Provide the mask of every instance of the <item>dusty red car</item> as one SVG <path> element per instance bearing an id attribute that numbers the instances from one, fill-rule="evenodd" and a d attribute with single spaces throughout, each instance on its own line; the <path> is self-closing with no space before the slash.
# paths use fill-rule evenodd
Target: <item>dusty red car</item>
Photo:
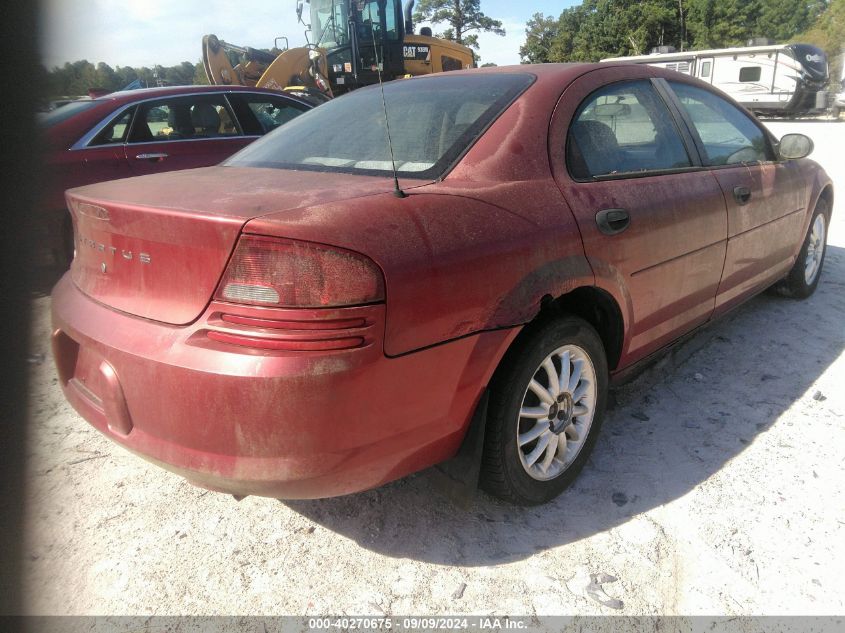
<path id="1" fill-rule="evenodd" d="M 65 189 L 102 181 L 154 173 L 215 165 L 261 136 L 312 107 L 313 103 L 291 95 L 263 89 L 219 86 L 179 86 L 115 92 L 96 99 L 73 101 L 41 117 L 46 149 L 44 160 L 47 186 L 41 193 L 39 225 L 44 229 L 55 260 L 62 263 L 69 261 L 72 250 L 71 224 L 64 198 Z"/>
<path id="2" fill-rule="evenodd" d="M 778 141 L 746 111 L 698 80 L 652 67 L 602 64 L 525 66 L 455 72 L 386 84 L 384 90 L 392 143 L 388 144 L 380 89 L 362 89 L 314 109 L 241 151 L 221 166 L 101 184 L 68 192 L 78 251 L 70 271 L 53 290 L 54 354 L 65 395 L 82 416 L 114 441 L 201 486 L 227 492 L 291 498 L 339 495 L 371 488 L 450 458 L 461 448 L 473 417 L 484 431 L 481 486 L 495 495 L 522 504 L 543 503 L 560 493 L 583 466 L 600 428 L 609 385 L 678 339 L 772 285 L 794 297 L 810 296 L 819 281 L 833 196 L 830 179 L 818 165 L 802 158 L 813 149 L 809 138 L 792 134 Z"/>

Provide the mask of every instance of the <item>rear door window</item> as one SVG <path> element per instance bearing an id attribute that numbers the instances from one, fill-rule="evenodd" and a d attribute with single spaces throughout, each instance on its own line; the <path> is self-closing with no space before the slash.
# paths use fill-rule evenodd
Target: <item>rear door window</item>
<path id="1" fill-rule="evenodd" d="M 104 127 L 87 146 L 96 146 L 125 143 L 135 109 L 136 108 L 132 107 L 117 116 Z"/>
<path id="2" fill-rule="evenodd" d="M 648 80 L 615 83 L 604 87 L 588 96 L 577 111 L 569 130 L 567 142 L 567 162 L 571 175 L 578 181 L 609 175 L 638 173 L 690 167 L 691 162 L 668 108 Z"/>
<path id="3" fill-rule="evenodd" d="M 669 82 L 692 123 L 704 149 L 703 161 L 706 166 L 714 166 L 768 161 L 774 158 L 764 131 L 747 114 L 722 98 L 706 90 L 680 82 Z"/>

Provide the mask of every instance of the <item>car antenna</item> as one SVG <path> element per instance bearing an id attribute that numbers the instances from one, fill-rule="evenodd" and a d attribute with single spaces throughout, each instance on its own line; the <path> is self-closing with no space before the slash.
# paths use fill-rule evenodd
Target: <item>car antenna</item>
<path id="1" fill-rule="evenodd" d="M 379 58 L 375 37 L 375 29 L 371 28 L 371 34 L 373 43 L 376 66 L 381 94 L 389 150 L 393 177 L 394 189 L 393 194 L 398 198 L 404 198 L 408 196 L 402 190 L 399 185 L 391 137 L 390 132 L 388 115 L 383 84 L 381 69 L 382 64 Z"/>

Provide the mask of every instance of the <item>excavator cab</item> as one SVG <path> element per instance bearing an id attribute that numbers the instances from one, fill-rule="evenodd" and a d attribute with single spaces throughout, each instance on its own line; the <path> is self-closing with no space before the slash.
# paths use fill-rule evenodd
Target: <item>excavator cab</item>
<path id="1" fill-rule="evenodd" d="M 314 46 L 327 50 L 329 80 L 336 93 L 340 93 L 365 85 L 377 83 L 379 70 L 383 81 L 389 81 L 405 74 L 403 54 L 404 27 L 401 0 L 301 0 L 296 12 L 301 16 L 304 12 L 302 1 L 309 6 L 310 23 L 306 24 L 310 31 Z"/>
<path id="2" fill-rule="evenodd" d="M 430 29 L 415 36 L 411 17 L 414 0 L 405 0 L 404 8 L 399 0 L 297 0 L 296 11 L 299 21 L 306 26 L 308 43 L 305 47 L 263 50 L 229 44 L 213 35 L 203 37 L 203 60 L 210 83 L 255 86 L 294 92 L 317 103 L 356 88 L 406 76 L 414 76 L 475 67 L 475 59 L 471 49 L 451 41 L 431 36 Z"/>

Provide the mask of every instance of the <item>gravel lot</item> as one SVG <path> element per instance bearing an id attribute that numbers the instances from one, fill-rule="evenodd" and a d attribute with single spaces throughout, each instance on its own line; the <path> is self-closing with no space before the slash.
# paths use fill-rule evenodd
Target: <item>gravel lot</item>
<path id="1" fill-rule="evenodd" d="M 442 493 L 436 474 L 427 471 L 367 493 L 329 500 L 286 502 L 263 498 L 236 499 L 200 490 L 124 451 L 90 428 L 63 400 L 49 353 L 49 297 L 36 298 L 33 348 L 24 584 L 28 614 L 495 614 L 499 615 L 594 614 L 845 614 L 842 572 L 845 567 L 845 354 L 845 167 L 836 152 L 845 146 L 845 122 L 772 122 L 774 132 L 801 131 L 815 138 L 815 157 L 837 181 L 838 195 L 824 273 L 816 295 L 804 303 L 762 295 L 702 333 L 666 361 L 620 391 L 590 462 L 575 485 L 551 505 L 527 510 L 506 506 L 479 494 L 470 508 L 458 508 Z"/>

